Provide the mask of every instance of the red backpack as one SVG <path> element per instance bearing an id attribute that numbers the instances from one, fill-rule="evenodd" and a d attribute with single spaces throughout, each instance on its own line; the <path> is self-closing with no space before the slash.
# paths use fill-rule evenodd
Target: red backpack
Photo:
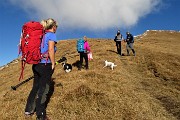
<path id="1" fill-rule="evenodd" d="M 43 26 L 38 22 L 32 21 L 30 21 L 26 23 L 22 26 L 22 32 L 20 41 L 19 50 L 19 55 L 20 53 L 22 54 L 21 58 L 22 64 L 22 69 L 21 74 L 19 80 L 22 78 L 23 78 L 23 71 L 26 63 L 31 64 L 38 64 L 40 61 L 42 57 L 41 56 L 41 43 L 43 39 L 44 34 L 45 34 Z"/>

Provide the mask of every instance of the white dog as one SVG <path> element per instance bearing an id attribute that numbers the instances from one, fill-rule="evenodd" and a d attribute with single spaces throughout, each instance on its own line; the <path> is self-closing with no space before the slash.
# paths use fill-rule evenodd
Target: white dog
<path id="1" fill-rule="evenodd" d="M 107 62 L 109 61 L 105 60 L 105 66 L 102 68 L 109 66 L 113 71 L 114 67 L 118 66 L 116 65 L 112 62 Z"/>

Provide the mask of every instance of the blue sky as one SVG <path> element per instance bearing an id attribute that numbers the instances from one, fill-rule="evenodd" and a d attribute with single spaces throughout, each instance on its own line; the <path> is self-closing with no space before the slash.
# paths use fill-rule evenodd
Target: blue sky
<path id="1" fill-rule="evenodd" d="M 0 6 L 1 10 L 0 15 L 0 22 L 1 26 L 0 33 L 0 67 L 10 62 L 18 57 L 18 46 L 22 25 L 26 22 L 32 20 L 39 21 L 43 19 L 52 18 L 56 19 L 59 23 L 59 27 L 57 33 L 57 38 L 60 40 L 76 38 L 79 38 L 85 35 L 90 38 L 109 38 L 113 39 L 117 29 L 120 29 L 124 37 L 126 31 L 130 31 L 134 35 L 138 35 L 143 33 L 147 30 L 173 30 L 180 31 L 180 0 L 121 0 L 88 0 L 84 1 L 80 0 L 53 0 L 53 3 L 49 0 L 10 0 L 1 0 Z"/>

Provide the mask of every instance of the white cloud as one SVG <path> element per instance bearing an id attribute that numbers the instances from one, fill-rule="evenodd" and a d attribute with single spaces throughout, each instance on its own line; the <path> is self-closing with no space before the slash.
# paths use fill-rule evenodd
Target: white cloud
<path id="1" fill-rule="evenodd" d="M 39 19 L 43 19 L 51 17 L 57 19 L 60 24 L 64 27 L 71 28 L 84 28 L 96 30 L 100 30 L 102 29 L 104 30 L 109 28 L 116 27 L 121 28 L 130 27 L 136 24 L 139 20 L 141 18 L 152 12 L 161 4 L 161 0 L 27 0 L 10 0 L 11 2 L 12 3 L 22 8 L 31 15 L 36 15 Z"/>

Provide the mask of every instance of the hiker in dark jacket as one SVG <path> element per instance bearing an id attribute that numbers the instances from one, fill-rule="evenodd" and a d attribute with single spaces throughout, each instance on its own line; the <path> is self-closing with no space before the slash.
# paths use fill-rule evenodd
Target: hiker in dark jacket
<path id="1" fill-rule="evenodd" d="M 134 42 L 134 38 L 132 34 L 129 33 L 131 32 L 126 32 L 127 37 L 126 35 L 126 40 L 125 40 L 127 44 L 126 46 L 127 52 L 128 57 L 130 55 L 129 51 L 129 47 L 131 49 L 135 57 L 136 54 L 133 46 Z"/>
<path id="2" fill-rule="evenodd" d="M 122 51 L 121 42 L 123 41 L 123 37 L 121 33 L 120 34 L 120 30 L 118 30 L 116 35 L 115 36 L 114 42 L 115 41 L 116 42 L 117 52 L 121 57 L 122 55 Z"/>

